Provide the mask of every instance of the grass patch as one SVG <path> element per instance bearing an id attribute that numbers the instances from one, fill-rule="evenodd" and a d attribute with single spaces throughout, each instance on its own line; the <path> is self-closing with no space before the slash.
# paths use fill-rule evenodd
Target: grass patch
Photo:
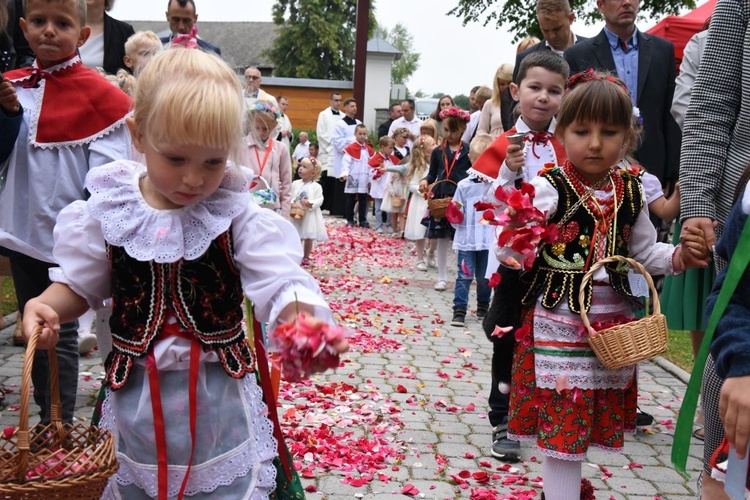
<path id="1" fill-rule="evenodd" d="M 685 331 L 669 330 L 669 338 L 668 349 L 664 356 L 668 360 L 690 373 L 692 371 L 694 359 L 693 358 L 692 345 L 689 331 Z"/>
<path id="2" fill-rule="evenodd" d="M 13 284 L 12 277 L 6 276 L 2 278 L 2 285 L 0 288 L 0 316 L 6 315 L 17 310 L 18 307 Z"/>

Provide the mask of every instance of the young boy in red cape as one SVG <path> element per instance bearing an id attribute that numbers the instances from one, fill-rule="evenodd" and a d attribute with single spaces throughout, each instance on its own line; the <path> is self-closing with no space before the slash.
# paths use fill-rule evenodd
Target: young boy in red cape
<path id="1" fill-rule="evenodd" d="M 49 273 L 54 271 L 53 230 L 58 213 L 70 203 L 84 198 L 84 179 L 90 169 L 118 159 L 129 159 L 131 153 L 130 136 L 124 121 L 131 108 L 131 98 L 94 71 L 83 66 L 76 51 L 90 36 L 90 28 L 86 26 L 86 0 L 29 0 L 25 2 L 26 14 L 20 21 L 22 30 L 37 58 L 33 66 L 5 73 L 0 84 L 0 251 L 9 256 L 20 311 L 28 300 L 41 294 L 50 284 Z M 63 422 L 72 422 L 77 390 L 78 366 L 77 326 L 74 322 L 62 325 L 56 350 L 59 366 L 59 380 Z M 31 377 L 35 387 L 34 399 L 40 408 L 41 424 L 50 422 L 49 368 L 46 353 L 37 352 Z"/>
<path id="2" fill-rule="evenodd" d="M 370 179 L 370 168 L 367 163 L 375 154 L 374 150 L 367 142 L 367 127 L 359 123 L 355 129 L 355 141 L 345 148 L 342 166 L 341 178 L 345 180 L 345 188 L 346 200 L 345 215 L 348 226 L 354 226 L 354 208 L 359 198 L 359 205 L 358 214 L 360 227 L 369 228 L 366 218 L 367 214 L 367 197 Z"/>

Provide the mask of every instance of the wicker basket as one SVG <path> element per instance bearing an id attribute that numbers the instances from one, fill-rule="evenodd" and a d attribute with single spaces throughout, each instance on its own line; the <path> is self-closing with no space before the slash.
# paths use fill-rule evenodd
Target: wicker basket
<path id="1" fill-rule="evenodd" d="M 391 197 L 391 204 L 392 208 L 401 208 L 403 207 L 405 203 L 405 199 L 403 196 L 393 195 Z"/>
<path id="2" fill-rule="evenodd" d="M 290 210 L 290 217 L 294 219 L 301 219 L 303 218 L 305 214 L 305 210 L 301 207 L 298 205 L 296 205 L 292 204 Z"/>
<path id="3" fill-rule="evenodd" d="M 588 337 L 588 341 L 598 358 L 607 369 L 617 369 L 651 359 L 666 352 L 668 343 L 668 330 L 665 316 L 661 314 L 659 298 L 652 279 L 648 272 L 637 261 L 621 256 L 612 256 L 595 263 L 583 278 L 579 292 L 579 301 L 583 306 L 585 288 L 595 272 L 604 265 L 611 262 L 618 262 L 627 263 L 643 275 L 647 282 L 653 297 L 653 311 L 651 315 L 628 323 L 611 327 L 600 331 Z M 581 317 L 587 332 L 590 328 L 590 322 L 582 305 Z"/>
<path id="4" fill-rule="evenodd" d="M 443 198 L 436 199 L 431 197 L 434 187 L 441 183 L 447 182 L 451 183 L 455 186 L 457 185 L 455 182 L 449 179 L 445 179 L 440 181 L 436 182 L 429 186 L 428 191 L 428 208 L 430 213 L 433 218 L 438 219 L 444 218 L 448 207 L 452 200 L 452 196 Z"/>
<path id="5" fill-rule="evenodd" d="M 62 423 L 59 391 L 57 358 L 54 349 L 49 349 L 50 387 L 52 400 L 51 411 L 51 423 L 43 428 L 40 424 L 29 432 L 29 401 L 31 374 L 35 349 L 42 327 L 38 327 L 29 341 L 22 373 L 20 414 L 18 427 L 13 434 L 0 436 L 0 498 L 21 499 L 94 500 L 100 498 L 109 478 L 115 473 L 118 467 L 116 459 L 114 438 L 109 431 L 95 427 Z"/>

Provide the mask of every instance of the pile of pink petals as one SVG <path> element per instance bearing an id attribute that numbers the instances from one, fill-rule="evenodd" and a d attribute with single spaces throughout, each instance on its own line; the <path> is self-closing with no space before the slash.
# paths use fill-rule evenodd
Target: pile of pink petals
<path id="1" fill-rule="evenodd" d="M 281 324 L 272 332 L 271 336 L 274 353 L 274 362 L 281 371 L 283 378 L 290 382 L 297 382 L 306 378 L 315 370 L 334 368 L 339 365 L 339 355 L 334 347 L 344 341 L 347 331 L 341 326 L 332 326 L 317 318 L 300 313 L 293 322 Z"/>
<path id="2" fill-rule="evenodd" d="M 555 224 L 547 224 L 546 215 L 533 205 L 535 189 L 530 183 L 522 183 L 520 190 L 514 187 L 504 189 L 499 186 L 493 194 L 500 204 L 480 202 L 475 205 L 476 211 L 483 211 L 482 222 L 501 228 L 497 241 L 499 249 L 509 249 L 512 253 L 502 252 L 506 257 L 500 259 L 500 263 L 515 269 L 531 270 L 536 256 L 536 251 L 541 242 L 552 243 L 557 239 L 557 229 Z"/>

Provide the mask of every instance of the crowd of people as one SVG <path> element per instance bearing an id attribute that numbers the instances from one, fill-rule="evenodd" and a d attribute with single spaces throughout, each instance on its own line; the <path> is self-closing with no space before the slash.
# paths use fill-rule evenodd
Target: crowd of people
<path id="1" fill-rule="evenodd" d="M 595 38 L 577 37 L 570 28 L 575 17 L 567 0 L 537 0 L 535 13 L 544 38 L 523 40 L 514 63 L 500 64 L 491 84 L 473 87 L 467 112 L 444 94 L 429 119 L 419 119 L 412 98 L 391 105 L 374 141 L 358 117 L 358 102 L 335 91 L 318 117 L 315 143 L 302 131 L 295 139 L 285 95 L 273 96 L 261 88 L 262 74 L 255 66 L 244 70 L 244 83 L 220 57 L 220 49 L 197 35 L 197 9 L 193 0 L 168 0 L 169 36 L 140 32 L 108 15 L 114 0 L 0 0 L 0 255 L 9 263 L 22 316 L 13 339 L 22 345 L 40 327 L 39 346 L 58 352 L 63 421 L 73 420 L 80 354 L 98 343 L 107 369 L 96 420 L 116 436 L 120 468 L 105 497 L 166 497 L 213 493 L 237 499 L 250 492 L 260 499 L 272 494 L 289 468 L 285 446 L 265 406 L 269 396 L 254 377 L 256 354 L 243 331 L 243 295 L 252 301 L 252 313 L 272 331 L 279 324 L 294 323 L 300 311 L 333 326 L 333 317 L 312 275 L 314 242 L 328 239 L 326 224 L 342 216 L 349 229 L 413 241 L 415 274 L 436 268 L 435 291 L 449 290 L 449 252 L 457 254 L 451 326 L 465 327 L 472 281 L 476 281 L 476 314 L 493 346 L 489 454 L 508 463 L 521 460 L 521 441 L 532 441 L 543 455 L 543 498 L 567 500 L 580 497 L 583 461 L 590 446 L 622 452 L 625 434 L 653 420 L 637 409 L 638 367 L 606 369 L 587 344 L 580 316 L 586 313 L 592 324 L 611 325 L 633 322 L 646 292 L 641 277 L 603 259 L 622 255 L 641 263 L 651 275 L 665 276 L 664 299 L 670 328 L 690 331 L 697 356 L 709 313 L 722 310 L 703 375 L 702 408 L 694 435 L 705 440 L 704 470 L 700 480 L 703 498 L 721 499 L 728 444 L 745 453 L 749 431 L 747 276 L 743 274 L 729 304 L 719 296 L 750 211 L 748 138 L 742 75 L 748 63 L 742 50 L 750 14 L 739 0 L 719 0 L 711 23 L 689 43 L 677 78 L 673 44 L 636 28 L 639 0 L 596 0 L 605 25 Z M 46 353 L 37 350 L 32 376 L 42 425 L 50 421 L 49 366 Z M 663 241 L 674 220 L 678 223 L 673 243 Z M 346 341 L 335 341 L 329 353 L 344 353 Z M 582 278 L 597 263 L 603 264 L 588 282 Z M 311 371 L 325 368 L 312 360 Z"/>

